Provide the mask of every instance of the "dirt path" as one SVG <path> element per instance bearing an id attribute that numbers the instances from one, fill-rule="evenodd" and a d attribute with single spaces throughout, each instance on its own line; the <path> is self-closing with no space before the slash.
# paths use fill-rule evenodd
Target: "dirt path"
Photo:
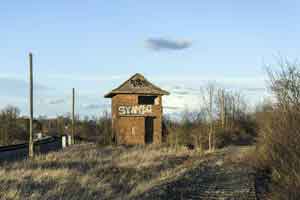
<path id="1" fill-rule="evenodd" d="M 197 167 L 191 170 L 174 180 L 170 180 L 152 189 L 136 198 L 137 199 L 188 199 L 219 200 L 256 200 L 255 187 L 253 172 L 250 168 L 242 164 L 241 159 L 245 152 L 249 151 L 249 147 L 231 147 L 207 156 L 207 159 Z"/>

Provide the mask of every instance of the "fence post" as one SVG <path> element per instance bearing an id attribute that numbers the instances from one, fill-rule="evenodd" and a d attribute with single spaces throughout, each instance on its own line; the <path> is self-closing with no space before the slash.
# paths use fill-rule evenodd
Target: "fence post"
<path id="1" fill-rule="evenodd" d="M 62 136 L 62 148 L 66 148 L 67 145 L 66 136 Z"/>
<path id="2" fill-rule="evenodd" d="M 68 146 L 72 145 L 72 139 L 71 135 L 68 135 Z"/>

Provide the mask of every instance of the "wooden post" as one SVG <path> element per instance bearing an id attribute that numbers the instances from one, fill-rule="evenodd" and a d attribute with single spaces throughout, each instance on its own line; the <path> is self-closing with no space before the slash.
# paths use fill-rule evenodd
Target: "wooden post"
<path id="1" fill-rule="evenodd" d="M 73 144 L 74 142 L 75 126 L 75 90 L 73 87 L 72 92 L 72 140 L 71 138 Z"/>
<path id="2" fill-rule="evenodd" d="M 209 121 L 210 120 L 209 124 L 210 122 L 209 133 L 209 151 L 211 152 L 213 148 L 212 146 L 213 134 L 213 116 L 212 112 L 214 111 L 212 111 L 213 107 L 212 109 L 213 105 L 213 86 L 210 86 L 209 89 L 209 119 L 210 117 Z"/>
<path id="3" fill-rule="evenodd" d="M 32 158 L 34 157 L 33 136 L 33 70 L 32 53 L 29 53 L 29 74 L 30 84 L 29 99 L 30 107 L 29 105 L 30 113 L 30 118 L 29 135 L 29 157 Z"/>

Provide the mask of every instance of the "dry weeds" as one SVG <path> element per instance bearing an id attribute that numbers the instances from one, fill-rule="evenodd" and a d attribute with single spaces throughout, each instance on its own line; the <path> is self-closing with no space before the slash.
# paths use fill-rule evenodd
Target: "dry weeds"
<path id="1" fill-rule="evenodd" d="M 5 163 L 0 166 L 0 199 L 68 199 L 128 199 L 143 193 L 149 189 L 166 181 L 177 177 L 201 163 L 202 154 L 198 151 L 190 151 L 185 148 L 174 149 L 163 146 L 131 147 L 131 148 L 109 146 L 107 147 L 99 147 L 94 144 L 82 144 L 74 146 L 63 151 L 38 156 L 33 160 L 28 160 L 12 163 Z"/>

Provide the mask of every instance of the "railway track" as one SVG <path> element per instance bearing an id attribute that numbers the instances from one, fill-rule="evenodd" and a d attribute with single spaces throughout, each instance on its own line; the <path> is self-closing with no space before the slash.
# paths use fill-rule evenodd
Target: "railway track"
<path id="1" fill-rule="evenodd" d="M 257 200 L 255 188 L 255 177 L 252 169 L 239 163 L 231 162 L 227 162 L 223 159 L 228 155 L 235 154 L 237 149 L 230 149 L 213 156 L 213 158 L 201 164 L 175 180 L 171 180 L 141 195 L 136 199 L 179 199 L 212 200 Z"/>

